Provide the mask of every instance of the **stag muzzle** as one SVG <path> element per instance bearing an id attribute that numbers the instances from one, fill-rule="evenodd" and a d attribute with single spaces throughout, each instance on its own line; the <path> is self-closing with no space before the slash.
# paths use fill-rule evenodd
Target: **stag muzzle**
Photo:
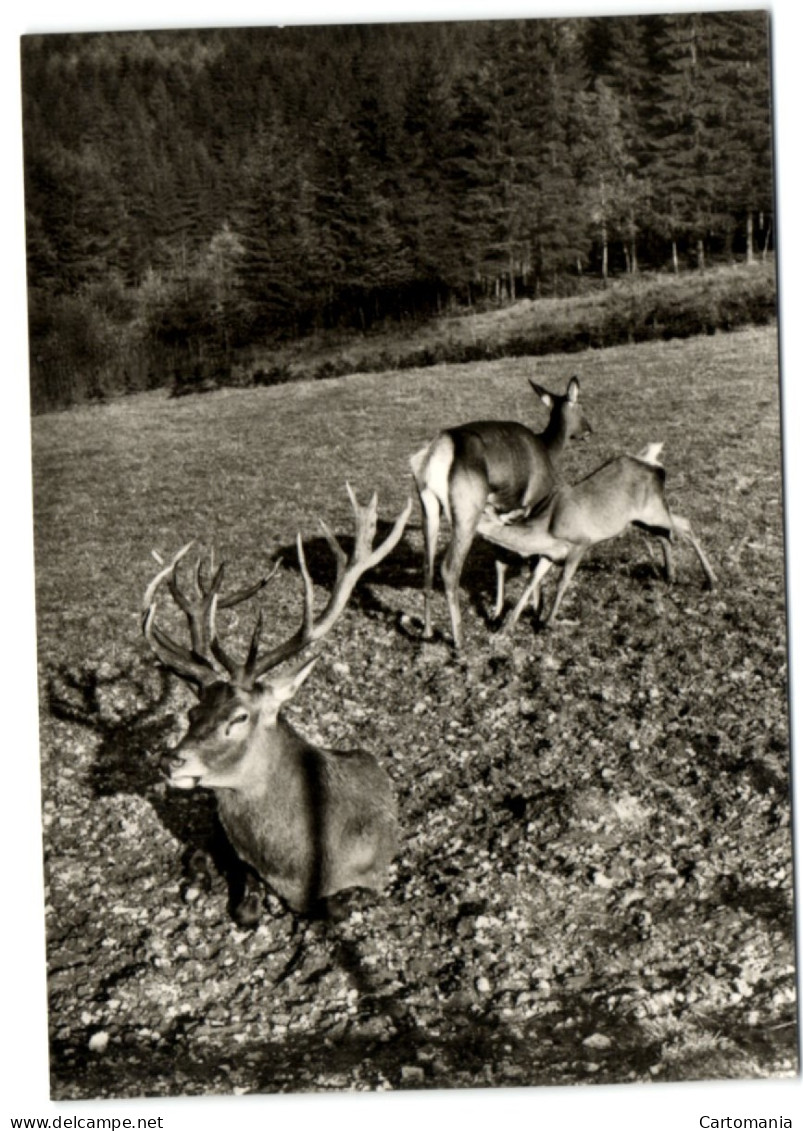
<path id="1" fill-rule="evenodd" d="M 167 778 L 169 783 L 179 789 L 191 789 L 197 786 L 201 779 L 201 775 L 192 771 L 188 764 L 188 760 L 178 752 L 180 747 L 165 754 L 160 761 L 160 768 Z"/>

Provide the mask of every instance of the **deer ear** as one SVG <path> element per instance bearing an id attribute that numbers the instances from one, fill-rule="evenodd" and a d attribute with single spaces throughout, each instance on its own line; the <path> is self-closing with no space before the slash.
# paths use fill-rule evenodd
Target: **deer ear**
<path id="1" fill-rule="evenodd" d="M 576 403 L 579 397 L 580 388 L 578 379 L 576 376 L 572 376 L 568 384 L 566 396 L 571 403 Z"/>
<path id="2" fill-rule="evenodd" d="M 554 398 L 550 392 L 531 379 L 530 380 L 531 387 L 536 394 L 549 409 L 552 409 L 554 402 Z"/>
<path id="3" fill-rule="evenodd" d="M 317 655 L 285 675 L 269 680 L 269 686 L 272 694 L 279 703 L 285 703 L 293 698 L 311 673 L 319 658 Z"/>
<path id="4" fill-rule="evenodd" d="M 659 460 L 660 455 L 664 444 L 663 442 L 655 442 L 647 445 L 636 457 L 640 461 L 657 466 L 661 466 Z"/>

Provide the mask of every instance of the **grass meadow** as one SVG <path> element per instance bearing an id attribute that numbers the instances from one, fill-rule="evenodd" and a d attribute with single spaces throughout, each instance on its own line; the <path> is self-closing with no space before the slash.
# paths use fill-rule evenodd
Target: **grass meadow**
<path id="1" fill-rule="evenodd" d="M 163 391 L 33 418 L 35 541 L 53 1097 L 57 1098 L 358 1089 L 461 1087 L 788 1076 L 797 1070 L 781 464 L 776 330 L 766 328 L 572 354 L 434 366 L 170 399 Z M 191 695 L 157 668 L 140 638 L 139 601 L 155 568 L 150 551 L 171 552 L 194 536 L 226 558 L 233 588 L 281 556 L 282 566 L 262 599 L 268 633 L 289 634 L 300 617 L 300 584 L 292 542 L 302 532 L 321 601 L 332 572 L 317 518 L 349 538 L 348 480 L 362 499 L 377 489 L 383 520 L 399 512 L 412 488 L 407 458 L 441 427 L 479 418 L 511 418 L 541 428 L 546 417 L 526 378 L 561 390 L 575 372 L 595 435 L 566 453 L 561 472 L 571 481 L 614 454 L 663 440 L 669 504 L 691 520 L 720 579 L 708 592 L 691 551 L 677 551 L 678 581 L 669 588 L 647 541 L 634 533 L 593 551 L 581 567 L 561 612 L 567 623 L 543 633 L 525 616 L 510 639 L 497 636 L 488 620 L 494 575 L 488 550 L 475 544 L 463 578 L 467 657 L 457 664 L 448 649 L 446 603 L 438 593 L 435 641 L 420 640 L 422 539 L 417 505 L 400 546 L 360 587 L 291 713 L 298 729 L 330 746 L 366 748 L 389 770 L 399 797 L 403 844 L 386 899 L 339 925 L 307 925 L 295 968 L 283 977 L 299 936 L 293 918 L 270 896 L 270 914 L 256 932 L 242 932 L 231 921 L 224 877 L 197 902 L 182 899 L 182 855 L 210 834 L 210 797 L 169 793 L 157 770 L 158 754 L 178 736 Z M 252 613 L 240 610 L 226 621 L 227 641 L 244 642 Z"/>

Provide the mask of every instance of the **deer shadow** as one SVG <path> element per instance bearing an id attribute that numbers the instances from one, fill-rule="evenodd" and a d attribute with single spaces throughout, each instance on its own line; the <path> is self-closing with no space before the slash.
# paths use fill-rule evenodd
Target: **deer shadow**
<path id="1" fill-rule="evenodd" d="M 134 661 L 126 667 L 106 674 L 84 664 L 75 669 L 63 664 L 48 674 L 45 690 L 47 708 L 54 719 L 80 727 L 97 738 L 98 744 L 88 778 L 92 798 L 132 795 L 140 796 L 151 806 L 163 828 L 183 846 L 181 855 L 186 887 L 195 882 L 208 887 L 208 881 L 193 864 L 193 855 L 200 850 L 207 855 L 227 884 L 230 910 L 238 905 L 249 879 L 222 829 L 211 794 L 190 794 L 168 787 L 159 763 L 166 749 L 166 736 L 176 731 L 182 709 L 177 706 L 178 679 L 164 667 L 149 664 L 145 671 Z"/>
<path id="2" fill-rule="evenodd" d="M 362 582 L 367 578 L 376 584 L 397 590 L 409 588 L 414 584 L 416 576 L 420 571 L 420 560 L 409 543 L 408 532 L 414 528 L 408 523 L 404 533 L 394 550 L 363 576 Z M 304 538 L 303 545 L 305 558 L 310 576 L 315 584 L 325 588 L 331 587 L 334 576 L 334 565 L 332 549 L 327 539 L 323 536 Z M 294 541 L 279 548 L 276 553 L 286 568 L 300 573 L 296 543 Z M 377 545 L 387 538 L 393 527 L 393 522 L 379 519 L 377 523 L 375 541 Z M 351 556 L 355 543 L 354 535 L 337 533 L 337 540 L 345 553 Z M 365 590 L 358 587 L 352 600 L 359 605 L 359 595 Z"/>
<path id="3" fill-rule="evenodd" d="M 148 802 L 163 827 L 183 846 L 181 857 L 185 876 L 184 895 L 193 886 L 211 890 L 212 880 L 207 864 L 223 878 L 228 891 L 228 912 L 240 927 L 256 926 L 260 913 L 251 921 L 238 915 L 245 904 L 252 908 L 257 895 L 260 911 L 268 888 L 235 852 L 221 824 L 211 790 L 182 791 L 168 786 L 159 763 L 183 711 L 176 694 L 181 683 L 168 669 L 157 665 L 144 666 L 135 662 L 108 674 L 84 664 L 74 669 L 63 664 L 49 673 L 46 683 L 46 705 L 53 719 L 79 727 L 97 738 L 97 746 L 88 779 L 92 798 L 134 795 Z M 353 911 L 358 911 L 357 921 L 387 914 L 382 898 L 357 888 L 343 892 L 329 901 L 310 899 L 306 915 L 294 912 L 273 892 L 270 901 L 271 912 L 292 916 L 291 937 L 297 945 L 284 961 L 274 982 L 282 982 L 303 965 L 309 950 L 309 929 L 320 920 L 332 964 L 344 970 L 361 997 L 376 1008 L 385 1010 L 396 1029 L 405 1022 L 393 998 L 386 996 L 372 971 L 363 963 L 360 945 L 349 937 L 348 922 Z M 320 771 L 313 758 L 305 768 L 306 804 L 312 816 L 311 828 L 314 862 L 309 893 L 316 889 L 324 854 L 323 793 Z"/>
<path id="4" fill-rule="evenodd" d="M 366 574 L 352 596 L 351 603 L 370 618 L 394 624 L 397 632 L 405 638 L 420 640 L 420 632 L 412 631 L 401 609 L 380 596 L 379 590 L 388 589 L 398 592 L 413 590 L 418 591 L 423 606 L 423 534 L 421 524 L 408 524 L 402 538 L 392 553 Z M 495 594 L 494 560 L 503 558 L 509 565 L 509 577 L 525 571 L 525 565 L 520 557 L 498 548 L 493 548 L 478 536 L 472 545 L 461 576 L 461 591 L 478 618 L 490 628 L 496 624 L 492 614 L 492 605 Z M 334 566 L 330 544 L 322 535 L 304 540 L 304 553 L 309 574 L 315 586 L 326 589 L 331 586 L 334 576 Z M 300 575 L 296 546 L 294 542 L 279 548 L 276 553 L 286 568 Z M 442 538 L 436 558 L 435 582 L 436 591 L 443 592 L 438 568 L 448 541 Z M 392 528 L 392 522 L 380 520 L 377 525 L 377 541 L 383 540 Z M 350 554 L 354 545 L 353 536 L 337 534 L 338 540 L 345 553 Z M 443 635 L 436 630 L 433 640 L 437 641 Z M 417 547 L 411 533 L 417 536 Z"/>

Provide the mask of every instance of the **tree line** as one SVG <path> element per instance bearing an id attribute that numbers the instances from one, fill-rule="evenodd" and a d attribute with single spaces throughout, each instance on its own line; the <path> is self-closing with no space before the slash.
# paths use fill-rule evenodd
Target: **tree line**
<path id="1" fill-rule="evenodd" d="M 334 327 L 365 329 L 386 319 L 415 319 L 460 305 L 569 293 L 616 273 L 699 268 L 716 259 L 752 258 L 772 248 L 773 200 L 767 13 L 740 11 L 610 18 L 31 36 L 21 42 L 32 381 L 35 403 L 58 404 L 113 388 L 139 388 L 230 366 L 242 347 Z"/>

